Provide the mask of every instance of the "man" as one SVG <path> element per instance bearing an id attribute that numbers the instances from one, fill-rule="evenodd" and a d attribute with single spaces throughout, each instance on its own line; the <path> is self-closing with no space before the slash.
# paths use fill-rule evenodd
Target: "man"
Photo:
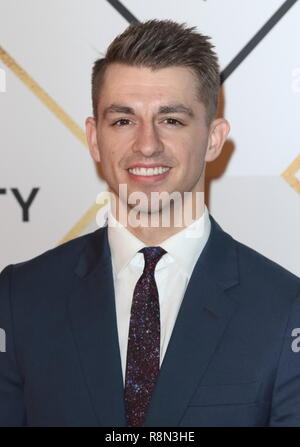
<path id="1" fill-rule="evenodd" d="M 107 224 L 93 232 L 62 245 L 26 262 L 8 266 L 2 271 L 0 281 L 0 325 L 6 336 L 6 351 L 0 354 L 0 424 L 12 426 L 104 426 L 108 427 L 165 426 L 300 426 L 300 355 L 299 351 L 300 315 L 300 279 L 225 233 L 209 213 L 203 201 L 205 164 L 218 157 L 229 131 L 229 124 L 225 119 L 216 117 L 220 81 L 218 62 L 208 38 L 185 26 L 169 21 L 152 20 L 130 26 L 111 43 L 105 58 L 95 62 L 92 79 L 92 88 L 94 115 L 86 120 L 87 137 L 92 157 L 101 167 L 115 206 L 107 212 Z M 138 212 L 134 215 L 134 198 L 141 200 Z M 159 202 L 151 201 L 155 194 L 166 193 Z M 159 225 L 149 225 L 150 219 L 159 217 Z M 178 217 L 187 216 L 186 220 L 178 226 Z M 170 216 L 168 225 L 163 225 L 162 218 Z M 119 192 L 125 185 L 127 195 Z"/>

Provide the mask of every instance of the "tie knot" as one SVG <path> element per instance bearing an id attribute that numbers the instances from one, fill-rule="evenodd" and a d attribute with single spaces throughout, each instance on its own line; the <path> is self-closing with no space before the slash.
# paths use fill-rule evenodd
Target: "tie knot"
<path id="1" fill-rule="evenodd" d="M 158 246 L 154 247 L 145 247 L 138 251 L 144 254 L 145 264 L 145 269 L 154 271 L 155 267 L 157 263 L 160 259 L 166 252 L 162 247 Z"/>

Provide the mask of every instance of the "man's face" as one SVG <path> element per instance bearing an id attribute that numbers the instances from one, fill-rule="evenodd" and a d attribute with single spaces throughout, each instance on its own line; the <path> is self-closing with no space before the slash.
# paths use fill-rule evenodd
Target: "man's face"
<path id="1" fill-rule="evenodd" d="M 144 67 L 140 68 L 114 63 L 107 68 L 99 96 L 97 125 L 91 117 L 87 121 L 87 132 L 90 148 L 94 159 L 101 162 L 105 179 L 112 191 L 118 196 L 119 184 L 126 184 L 128 194 L 139 191 L 146 193 L 149 198 L 152 191 L 171 193 L 177 191 L 183 196 L 183 192 L 203 191 L 203 183 L 205 158 L 209 143 L 210 130 L 206 123 L 205 107 L 197 98 L 197 82 L 194 75 L 185 67 L 172 67 L 160 69 L 156 71 Z M 128 171 L 139 165 L 165 167 L 170 170 L 157 175 L 146 175 L 140 171 Z"/>

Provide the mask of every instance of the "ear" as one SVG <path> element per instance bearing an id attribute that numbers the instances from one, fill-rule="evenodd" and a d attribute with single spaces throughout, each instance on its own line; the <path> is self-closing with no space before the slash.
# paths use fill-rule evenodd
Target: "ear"
<path id="1" fill-rule="evenodd" d="M 220 154 L 225 141 L 228 135 L 230 130 L 230 126 L 228 121 L 223 118 L 218 118 L 213 121 L 210 126 L 209 136 L 208 141 L 208 145 L 205 157 L 205 161 L 208 162 L 214 161 Z"/>
<path id="2" fill-rule="evenodd" d="M 91 155 L 95 162 L 100 162 L 100 154 L 97 141 L 97 137 L 96 124 L 95 119 L 92 117 L 88 117 L 85 122 L 86 126 L 86 135 L 89 148 Z"/>

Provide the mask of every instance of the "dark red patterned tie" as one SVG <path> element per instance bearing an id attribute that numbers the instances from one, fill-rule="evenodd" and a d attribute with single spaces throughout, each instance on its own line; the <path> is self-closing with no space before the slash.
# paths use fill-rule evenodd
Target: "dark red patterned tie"
<path id="1" fill-rule="evenodd" d="M 143 425 L 146 413 L 159 369 L 160 357 L 160 312 L 157 285 L 155 281 L 154 272 L 156 265 L 159 260 L 166 252 L 164 249 L 159 247 L 146 247 L 140 250 L 144 254 L 145 264 L 143 272 L 135 287 L 132 301 L 127 353 L 127 360 L 125 380 L 125 403 L 128 427 L 137 427 Z"/>

